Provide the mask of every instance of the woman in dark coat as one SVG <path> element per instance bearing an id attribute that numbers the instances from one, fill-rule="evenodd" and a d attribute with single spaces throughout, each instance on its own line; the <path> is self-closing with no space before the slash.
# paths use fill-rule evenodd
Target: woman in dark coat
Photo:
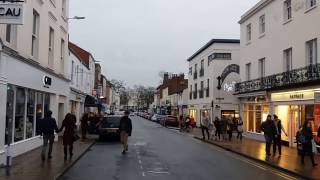
<path id="1" fill-rule="evenodd" d="M 313 166 L 317 166 L 317 165 L 314 160 L 314 155 L 312 149 L 312 143 L 313 137 L 312 126 L 310 121 L 306 121 L 303 126 L 302 131 L 302 140 L 303 138 L 302 145 L 302 150 L 301 159 L 301 163 L 304 164 L 304 157 L 306 153 L 309 154 L 311 159 L 312 163 Z"/>
<path id="2" fill-rule="evenodd" d="M 63 140 L 64 150 L 64 159 L 67 160 L 68 148 L 69 145 L 69 151 L 70 159 L 72 158 L 73 154 L 73 145 L 75 136 L 76 124 L 76 118 L 74 114 L 68 113 L 62 123 L 62 125 L 59 131 L 61 132 L 64 128 Z"/>

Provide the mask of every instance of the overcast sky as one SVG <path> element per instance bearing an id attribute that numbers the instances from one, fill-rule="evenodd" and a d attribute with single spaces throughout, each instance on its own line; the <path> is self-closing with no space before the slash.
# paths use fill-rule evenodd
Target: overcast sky
<path id="1" fill-rule="evenodd" d="M 187 73 L 188 69 L 188 64 L 186 60 L 189 57 L 212 38 L 239 38 L 239 34 L 240 28 L 238 22 L 241 15 L 260 0 L 95 0 L 91 1 L 85 0 L 70 0 L 70 17 L 77 16 L 85 16 L 86 20 L 70 20 L 70 40 L 92 53 L 96 60 L 100 61 L 103 69 L 103 73 L 110 79 L 115 79 L 124 80 L 129 87 L 137 84 L 141 85 L 156 86 L 160 82 L 159 71 L 165 71 L 179 73 Z"/>

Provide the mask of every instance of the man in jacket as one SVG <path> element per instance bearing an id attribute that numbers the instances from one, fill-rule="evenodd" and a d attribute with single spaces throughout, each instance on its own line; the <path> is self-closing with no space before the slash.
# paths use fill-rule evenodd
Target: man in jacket
<path id="1" fill-rule="evenodd" d="M 264 133 L 266 144 L 266 152 L 267 156 L 269 156 L 271 155 L 270 151 L 271 145 L 275 135 L 276 135 L 276 127 L 271 117 L 271 115 L 268 115 L 266 121 L 262 123 L 261 128 L 261 129 Z"/>
<path id="2" fill-rule="evenodd" d="M 274 137 L 273 150 L 273 155 L 276 155 L 276 151 L 278 146 L 278 151 L 280 157 L 281 155 L 281 147 L 282 143 L 281 136 L 281 131 L 283 131 L 286 136 L 287 136 L 287 135 L 282 125 L 281 121 L 278 117 L 277 115 L 272 116 L 274 117 L 274 122 L 276 129 L 276 133 Z"/>
<path id="3" fill-rule="evenodd" d="M 123 145 L 123 149 L 122 154 L 125 154 L 128 150 L 128 136 L 131 136 L 132 130 L 132 123 L 130 118 L 129 117 L 130 112 L 126 111 L 120 121 L 120 136 L 121 142 Z"/>
<path id="4" fill-rule="evenodd" d="M 48 158 L 49 159 L 53 158 L 52 157 L 52 148 L 54 141 L 55 137 L 54 133 L 56 130 L 57 134 L 59 130 L 57 126 L 56 121 L 53 117 L 52 119 L 52 111 L 48 110 L 45 114 L 44 118 L 40 121 L 40 135 L 43 136 L 43 143 L 42 152 L 41 156 L 43 161 L 45 160 L 45 153 L 46 155 L 48 145 L 49 145 Z"/>
<path id="5" fill-rule="evenodd" d="M 207 113 L 203 112 L 202 113 L 201 127 L 203 138 L 204 141 L 205 139 L 205 130 L 206 132 L 208 137 L 208 141 L 210 139 L 209 134 L 209 130 L 210 122 L 209 117 L 205 114 Z"/>

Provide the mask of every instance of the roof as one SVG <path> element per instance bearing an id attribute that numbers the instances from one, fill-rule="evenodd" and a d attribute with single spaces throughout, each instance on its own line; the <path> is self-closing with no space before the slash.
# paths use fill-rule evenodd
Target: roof
<path id="1" fill-rule="evenodd" d="M 238 43 L 239 45 L 240 41 L 239 39 L 213 39 L 210 41 L 202 47 L 195 53 L 190 57 L 186 60 L 189 61 L 191 61 L 193 59 L 198 55 L 201 53 L 213 44 L 218 43 L 225 43 L 236 44 Z"/>
<path id="2" fill-rule="evenodd" d="M 87 51 L 81 48 L 75 44 L 69 41 L 68 46 L 69 46 L 69 50 L 78 58 L 79 58 L 79 59 L 89 70 L 89 63 L 91 54 Z"/>
<path id="3" fill-rule="evenodd" d="M 241 17 L 240 21 L 237 23 L 241 24 L 247 20 L 252 16 L 258 12 L 263 8 L 265 7 L 269 4 L 275 0 L 260 0 L 257 4 L 250 9 L 243 15 Z"/>

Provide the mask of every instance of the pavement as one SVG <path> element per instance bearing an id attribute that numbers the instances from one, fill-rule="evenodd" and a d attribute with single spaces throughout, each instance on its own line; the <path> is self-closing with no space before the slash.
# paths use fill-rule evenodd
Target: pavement
<path id="1" fill-rule="evenodd" d="M 278 169 L 292 173 L 307 179 L 320 179 L 320 158 L 318 154 L 314 157 L 319 166 L 315 167 L 312 167 L 310 158 L 307 155 L 305 158 L 305 163 L 303 166 L 300 162 L 300 157 L 297 152 L 297 148 L 291 148 L 286 146 L 282 146 L 282 156 L 275 155 L 277 156 L 266 156 L 265 149 L 265 143 L 258 141 L 245 138 L 241 141 L 233 137 L 233 139 L 231 142 L 227 141 L 221 141 L 209 140 L 211 141 L 206 140 L 206 142 L 215 145 L 224 149 L 243 156 L 266 164 Z M 202 141 L 202 136 L 201 129 L 195 128 L 192 133 L 195 138 Z"/>
<path id="2" fill-rule="evenodd" d="M 201 180 L 216 179 L 241 180 L 256 179 L 263 180 L 302 179 L 257 162 L 224 150 L 220 148 L 195 139 L 191 134 L 185 133 L 181 133 L 177 130 L 165 128 L 157 124 L 138 117 L 133 117 L 133 133 L 129 140 L 129 152 L 125 155 L 121 155 L 122 147 L 119 142 L 101 142 L 95 143 L 85 155 L 64 174 L 58 180 L 98 180 L 102 179 L 125 180 Z"/>
<path id="3" fill-rule="evenodd" d="M 7 175 L 7 171 L 6 168 L 0 168 L 0 180 L 54 180 L 69 168 L 92 146 L 94 142 L 92 139 L 90 139 L 83 141 L 78 141 L 74 143 L 74 154 L 71 160 L 64 161 L 64 157 L 62 141 L 55 142 L 53 148 L 53 159 L 42 162 L 40 154 L 41 154 L 41 147 L 34 150 L 13 158 L 12 166 L 9 170 L 10 175 Z"/>

